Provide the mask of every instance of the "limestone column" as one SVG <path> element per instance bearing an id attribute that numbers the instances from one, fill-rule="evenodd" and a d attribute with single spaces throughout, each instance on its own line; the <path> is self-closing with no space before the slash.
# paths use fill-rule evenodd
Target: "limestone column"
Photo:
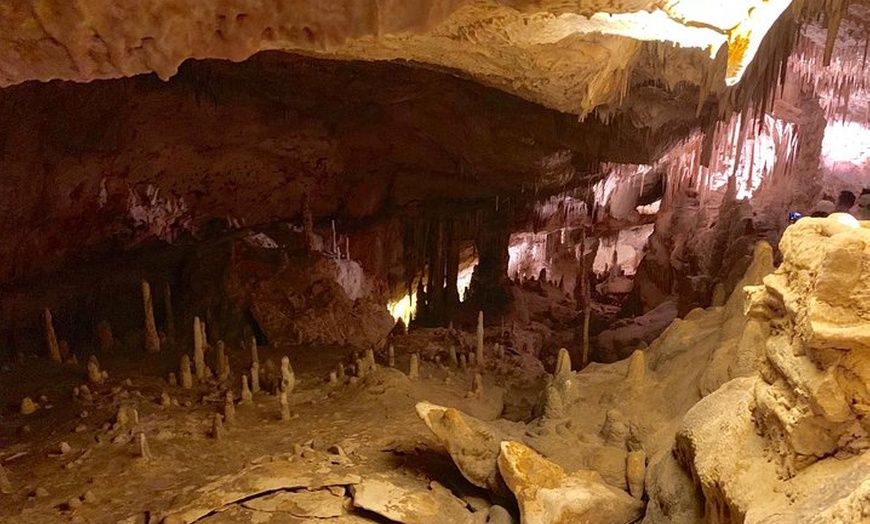
<path id="1" fill-rule="evenodd" d="M 194 317 L 194 366 L 197 379 L 201 381 L 206 378 L 204 355 L 204 348 L 203 331 L 200 319 L 199 317 Z"/>
<path id="2" fill-rule="evenodd" d="M 144 280 L 141 282 L 144 311 L 145 327 L 144 344 L 146 352 L 151 353 L 156 353 L 160 351 L 160 341 L 157 332 L 154 317 L 153 306 L 153 302 L 149 283 Z"/>
<path id="3" fill-rule="evenodd" d="M 62 360 L 56 335 L 53 325 L 52 315 L 49 309 L 45 307 L 44 312 L 44 321 L 47 347 L 50 359 L 56 362 L 61 362 Z"/>

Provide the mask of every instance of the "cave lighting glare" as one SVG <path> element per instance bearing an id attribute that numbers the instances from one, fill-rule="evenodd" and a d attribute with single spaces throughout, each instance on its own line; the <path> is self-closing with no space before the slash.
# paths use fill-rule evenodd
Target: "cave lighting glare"
<path id="1" fill-rule="evenodd" d="M 853 216 L 847 213 L 835 213 L 830 216 L 837 220 L 837 222 L 851 228 L 855 228 L 856 229 L 861 227 L 860 222 Z"/>
<path id="2" fill-rule="evenodd" d="M 405 326 L 409 325 L 411 319 L 416 315 L 417 305 L 417 300 L 416 291 L 409 295 L 407 294 L 395 301 L 391 302 L 387 305 L 387 309 L 396 322 L 400 319 L 404 322 Z M 479 260 L 476 254 L 470 263 L 460 268 L 457 278 L 457 286 L 460 302 L 464 302 L 470 285 L 475 268 Z"/>
<path id="3" fill-rule="evenodd" d="M 389 303 L 387 307 L 389 312 L 397 323 L 400 319 L 404 322 L 404 326 L 408 326 L 413 315 L 416 311 L 416 293 L 411 293 L 413 294 L 406 295 L 396 301 Z"/>
<path id="4" fill-rule="evenodd" d="M 822 158 L 825 165 L 831 168 L 835 163 L 845 162 L 860 166 L 870 162 L 870 129 L 860 123 L 852 121 L 836 122 L 828 125 L 825 130 L 822 148 Z"/>

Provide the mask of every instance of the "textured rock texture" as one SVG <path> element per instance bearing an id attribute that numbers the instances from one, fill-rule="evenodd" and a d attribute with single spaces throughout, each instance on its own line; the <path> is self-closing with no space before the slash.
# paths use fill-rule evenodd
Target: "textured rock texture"
<path id="1" fill-rule="evenodd" d="M 691 474 L 695 485 L 703 494 L 707 523 L 739 523 L 820 522 L 847 523 L 864 523 L 870 512 L 864 481 L 870 473 L 868 430 L 866 419 L 868 400 L 868 348 L 870 297 L 867 286 L 870 255 L 870 223 L 857 221 L 849 215 L 835 214 L 825 218 L 803 218 L 785 231 L 780 246 L 784 262 L 758 286 L 747 286 L 747 329 L 760 330 L 752 337 L 761 341 L 757 376 L 738 377 L 704 398 L 685 415 L 676 434 L 675 456 Z"/>
<path id="2" fill-rule="evenodd" d="M 789 476 L 818 460 L 832 455 L 843 456 L 862 453 L 869 448 L 870 382 L 870 224 L 857 222 L 850 215 L 836 214 L 824 219 L 804 218 L 787 230 L 781 243 L 784 262 L 775 273 L 765 278 L 763 287 L 752 288 L 749 314 L 770 321 L 772 335 L 768 338 L 761 373 L 764 380 L 755 390 L 756 419 L 761 430 L 771 442 L 771 451 L 782 467 L 782 474 Z"/>
<path id="3" fill-rule="evenodd" d="M 588 524 L 607 522 L 613 524 L 628 524 L 641 517 L 643 506 L 641 502 L 606 484 L 596 472 L 578 471 L 568 475 L 557 465 L 547 460 L 528 447 L 516 442 L 503 442 L 498 460 L 499 470 L 519 503 L 521 520 L 524 524 L 554 524 L 565 523 Z"/>
<path id="4" fill-rule="evenodd" d="M 0 86 L 31 80 L 67 79 L 81 81 L 119 77 L 154 71 L 164 80 L 174 75 L 183 61 L 190 58 L 217 58 L 241 61 L 262 50 L 294 51 L 331 57 L 370 60 L 405 60 L 458 71 L 479 81 L 563 111 L 584 116 L 599 105 L 620 102 L 630 82 L 674 86 L 683 81 L 701 87 L 703 91 L 724 90 L 726 79 L 734 81 L 745 69 L 762 37 L 791 2 L 783 1 L 740 0 L 723 10 L 716 1 L 602 0 L 568 3 L 556 1 L 426 0 L 416 2 L 349 0 L 274 2 L 235 0 L 206 5 L 189 0 L 153 0 L 117 3 L 81 0 L 71 2 L 20 0 L 4 6 L 0 22 Z"/>

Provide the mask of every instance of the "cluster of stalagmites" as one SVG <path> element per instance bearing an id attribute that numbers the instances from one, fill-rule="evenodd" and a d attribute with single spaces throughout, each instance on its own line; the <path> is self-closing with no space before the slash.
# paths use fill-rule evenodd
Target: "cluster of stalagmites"
<path id="1" fill-rule="evenodd" d="M 770 323 L 771 334 L 766 343 L 760 381 L 755 388 L 754 416 L 759 429 L 769 441 L 771 453 L 787 477 L 827 456 L 855 455 L 870 449 L 870 228 L 862 226 L 849 215 L 842 214 L 823 219 L 805 218 L 787 230 L 780 245 L 784 260 L 779 269 L 765 278 L 763 285 L 749 289 L 748 315 Z"/>

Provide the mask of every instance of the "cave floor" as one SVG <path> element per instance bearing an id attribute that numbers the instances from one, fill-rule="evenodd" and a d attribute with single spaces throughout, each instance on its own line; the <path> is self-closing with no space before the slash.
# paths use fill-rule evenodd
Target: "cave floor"
<path id="1" fill-rule="evenodd" d="M 353 506 L 345 488 L 358 479 L 385 478 L 419 492 L 432 491 L 435 481 L 457 496 L 482 523 L 491 504 L 485 491 L 473 486 L 461 476 L 448 455 L 417 416 L 414 407 L 421 400 L 457 408 L 484 419 L 494 419 L 504 412 L 531 413 L 538 378 L 518 373 L 521 363 L 476 370 L 447 365 L 447 347 L 434 343 L 446 330 L 432 330 L 433 335 L 420 334 L 392 339 L 396 347 L 396 370 L 386 367 L 386 349 L 378 354 L 379 370 L 332 385 L 327 378 L 340 361 L 349 362 L 348 349 L 328 348 L 290 353 L 297 381 L 290 399 L 291 420 L 283 421 L 277 395 L 256 393 L 252 403 L 239 403 L 241 380 L 237 368 L 227 382 L 207 381 L 186 389 L 168 384 L 166 370 L 176 369 L 181 352 L 167 349 L 157 355 L 104 355 L 99 358 L 110 377 L 102 383 L 89 385 L 92 399 L 74 398 L 73 389 L 88 382 L 85 367 L 33 359 L 4 368 L 0 383 L 11 386 L 2 391 L 3 416 L 0 420 L 0 461 L 9 479 L 9 493 L 0 495 L 0 520 L 11 524 L 41 522 L 140 523 L 155 522 L 181 507 L 204 503 L 206 516 L 180 522 L 306 522 L 307 518 L 331 516 L 320 523 L 380 521 L 384 518 Z M 288 491 L 272 488 L 269 492 L 316 494 L 321 500 L 326 493 L 333 497 L 331 509 L 311 508 L 307 499 L 287 510 L 262 511 L 262 505 L 215 502 L 197 490 L 210 485 L 217 492 L 233 492 L 226 483 L 247 471 L 256 479 L 258 467 L 282 467 L 300 475 L 323 474 L 341 477 L 328 491 L 306 491 L 305 481 Z M 225 424 L 221 438 L 213 438 L 214 414 L 223 413 L 226 389 L 235 391 L 235 422 Z M 249 366 L 252 358 L 245 350 L 228 348 L 231 364 Z M 420 378 L 412 381 L 407 375 L 411 352 L 421 354 Z M 138 423 L 116 424 L 121 406 L 138 411 Z M 40 407 L 27 417 L 18 413 L 20 399 L 29 395 Z M 475 397 L 469 395 L 475 371 L 482 371 L 485 394 Z M 280 362 L 281 351 L 262 346 L 259 361 Z M 152 458 L 140 457 L 138 435 L 145 434 Z M 170 396 L 169 405 L 160 405 L 163 392 Z"/>

